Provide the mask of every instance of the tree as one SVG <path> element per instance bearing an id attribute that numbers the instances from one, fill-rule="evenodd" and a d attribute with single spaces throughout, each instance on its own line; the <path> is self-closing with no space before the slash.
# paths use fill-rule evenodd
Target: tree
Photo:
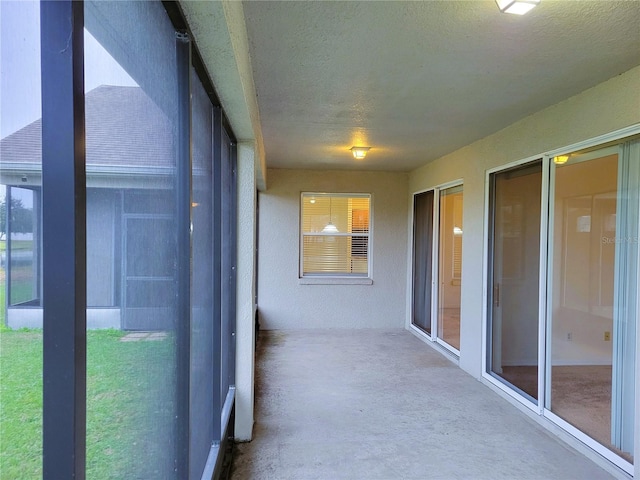
<path id="1" fill-rule="evenodd" d="M 11 216 L 11 233 L 33 233 L 33 210 L 24 207 L 21 199 L 17 198 L 11 198 L 10 208 Z M 0 240 L 6 239 L 7 229 L 7 207 L 6 196 L 0 203 Z"/>

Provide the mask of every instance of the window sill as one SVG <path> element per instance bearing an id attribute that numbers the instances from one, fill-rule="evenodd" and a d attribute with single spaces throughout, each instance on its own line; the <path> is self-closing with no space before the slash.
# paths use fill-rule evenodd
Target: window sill
<path id="1" fill-rule="evenodd" d="M 299 279 L 299 284 L 302 285 L 372 285 L 374 281 L 370 278 L 364 277 L 303 277 Z"/>

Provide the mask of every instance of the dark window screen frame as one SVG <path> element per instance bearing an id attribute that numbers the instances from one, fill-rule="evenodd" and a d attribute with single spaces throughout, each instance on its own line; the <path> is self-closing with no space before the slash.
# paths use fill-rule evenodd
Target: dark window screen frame
<path id="1" fill-rule="evenodd" d="M 56 207 L 43 210 L 43 234 L 47 239 L 43 249 L 44 333 L 43 478 L 86 478 L 86 232 L 86 176 L 84 119 L 83 56 L 84 3 L 70 0 L 56 2 L 41 1 L 41 55 L 43 88 L 43 152 L 60 152 L 65 161 L 43 160 L 43 204 Z M 236 160 L 235 139 L 195 45 L 190 43 L 191 48 L 182 50 L 182 65 L 194 67 L 217 114 L 212 137 L 220 142 L 224 128 L 226 146 L 214 142 L 212 149 L 228 148 L 228 165 L 224 178 L 214 179 L 214 221 L 224 210 L 230 236 L 225 247 L 222 242 L 220 223 L 213 222 L 213 252 L 218 288 L 225 281 L 224 297 L 219 290 L 216 298 L 226 305 L 226 324 L 222 332 L 220 327 L 222 304 L 218 304 L 212 320 L 217 326 L 220 349 L 210 364 L 205 365 L 226 389 L 224 400 L 212 394 L 217 427 L 206 464 L 191 469 L 213 475 L 220 467 L 225 443 L 232 432 L 233 424 L 235 337 L 235 290 Z M 179 445 L 176 478 L 187 478 L 189 455 L 189 440 L 194 423 L 189 424 L 189 388 L 183 390 L 181 415 L 177 441 Z M 190 38 L 188 27 L 177 2 L 162 2 L 177 34 L 176 45 Z M 191 171 L 182 170 L 190 178 L 182 177 L 178 203 L 184 207 L 177 214 L 188 226 L 191 204 Z M 190 343 L 184 339 L 177 371 L 183 385 L 188 386 Z M 189 288 L 183 281 L 191 275 L 188 268 L 178 293 L 186 307 L 186 317 L 180 317 L 184 332 L 189 333 Z M 191 139 L 191 125 L 188 118 L 180 124 L 181 153 L 189 151 Z M 189 106 L 190 85 L 187 81 L 175 103 Z M 223 249 L 233 256 L 223 269 L 220 260 Z M 183 255 L 192 256 L 191 246 L 183 241 Z M 224 197 L 219 191 L 227 188 Z"/>
<path id="2" fill-rule="evenodd" d="M 413 236 L 412 309 L 412 325 L 431 335 L 432 310 L 433 253 L 434 213 L 434 190 L 424 192 L 414 195 Z"/>

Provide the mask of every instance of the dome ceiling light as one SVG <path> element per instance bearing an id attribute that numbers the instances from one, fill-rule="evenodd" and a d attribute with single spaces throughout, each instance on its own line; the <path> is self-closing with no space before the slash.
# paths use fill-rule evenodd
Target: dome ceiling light
<path id="1" fill-rule="evenodd" d="M 355 159 L 364 159 L 371 147 L 363 147 L 353 146 L 350 150 L 352 153 Z"/>
<path id="2" fill-rule="evenodd" d="M 528 12 L 540 3 L 540 0 L 496 0 L 497 5 L 502 13 L 508 13 L 520 15 L 523 15 Z"/>

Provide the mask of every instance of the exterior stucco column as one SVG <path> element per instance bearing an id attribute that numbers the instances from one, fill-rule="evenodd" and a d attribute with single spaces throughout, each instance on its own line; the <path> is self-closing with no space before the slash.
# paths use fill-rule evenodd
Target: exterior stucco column
<path id="1" fill-rule="evenodd" d="M 256 248 L 257 202 L 255 164 L 255 153 L 253 144 L 239 142 L 238 147 L 237 163 L 238 173 L 237 199 L 238 203 L 238 235 L 237 256 L 238 268 L 237 273 L 236 380 L 235 421 L 235 440 L 240 441 L 251 441 L 254 417 L 255 327 L 255 296 Z"/>

